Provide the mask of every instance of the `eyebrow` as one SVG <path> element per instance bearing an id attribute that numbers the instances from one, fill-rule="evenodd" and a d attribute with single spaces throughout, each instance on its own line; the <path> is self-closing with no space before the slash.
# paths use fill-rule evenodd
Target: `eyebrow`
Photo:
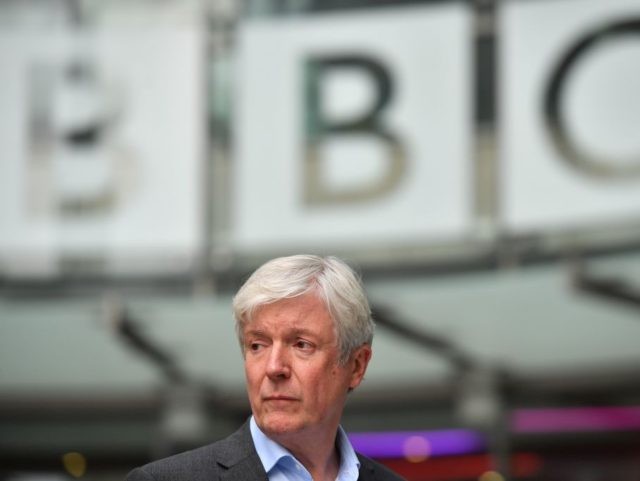
<path id="1" fill-rule="evenodd" d="M 296 337 L 302 335 L 307 336 L 318 337 L 317 333 L 309 329 L 301 328 L 297 329 L 293 329 L 293 333 Z"/>
<path id="2" fill-rule="evenodd" d="M 296 337 L 305 336 L 318 337 L 318 334 L 313 331 L 309 329 L 303 328 L 297 328 L 290 331 L 291 337 Z M 271 337 L 264 330 L 260 329 L 249 329 L 244 333 L 244 337 L 250 336 L 263 337 Z"/>
<path id="3" fill-rule="evenodd" d="M 257 329 L 251 329 L 249 330 L 248 330 L 243 333 L 243 337 L 245 338 L 248 336 L 264 337 L 268 337 L 265 332 L 265 331 Z"/>

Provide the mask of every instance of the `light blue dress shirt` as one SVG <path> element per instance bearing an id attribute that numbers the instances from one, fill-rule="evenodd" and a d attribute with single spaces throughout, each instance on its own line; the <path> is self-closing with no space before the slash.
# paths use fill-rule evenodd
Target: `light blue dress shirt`
<path id="1" fill-rule="evenodd" d="M 312 481 L 312 477 L 306 468 L 285 448 L 267 437 L 260 429 L 252 416 L 250 420 L 250 429 L 255 448 L 270 481 Z M 360 463 L 352 446 L 343 429 L 339 426 L 337 443 L 340 456 L 340 466 L 336 481 L 357 481 L 359 474 Z"/>

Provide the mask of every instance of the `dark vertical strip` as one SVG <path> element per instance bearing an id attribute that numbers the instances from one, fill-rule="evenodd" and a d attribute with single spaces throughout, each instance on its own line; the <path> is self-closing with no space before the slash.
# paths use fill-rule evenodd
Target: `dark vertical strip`
<path id="1" fill-rule="evenodd" d="M 474 221 L 484 234 L 501 235 L 493 230 L 500 229 L 500 217 L 499 140 L 497 136 L 499 121 L 498 96 L 499 90 L 498 67 L 499 34 L 496 27 L 497 23 L 498 9 L 495 0 L 476 0 L 472 2 L 474 35 L 472 40 L 473 64 L 472 91 L 474 140 L 472 156 L 473 156 L 473 207 Z"/>

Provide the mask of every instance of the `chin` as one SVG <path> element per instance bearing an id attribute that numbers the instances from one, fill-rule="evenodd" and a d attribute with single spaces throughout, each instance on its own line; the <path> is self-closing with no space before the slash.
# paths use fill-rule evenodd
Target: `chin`
<path id="1" fill-rule="evenodd" d="M 284 414 L 280 415 L 267 414 L 267 415 L 258 420 L 258 424 L 263 432 L 268 435 L 284 435 L 294 433 L 302 429 L 303 427 L 301 422 L 296 419 L 292 419 L 292 416 Z"/>

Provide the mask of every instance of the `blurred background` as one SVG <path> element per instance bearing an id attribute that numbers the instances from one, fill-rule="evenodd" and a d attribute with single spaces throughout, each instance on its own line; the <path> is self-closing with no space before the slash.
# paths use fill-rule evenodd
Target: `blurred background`
<path id="1" fill-rule="evenodd" d="M 361 273 L 372 304 L 377 325 L 373 360 L 364 384 L 350 396 L 343 422 L 357 449 L 383 462 L 411 481 L 640 481 L 640 51 L 640 0 L 410 0 L 1 0 L 0 5 L 0 479 L 5 481 L 120 480 L 135 465 L 227 436 L 247 418 L 249 410 L 230 306 L 233 293 L 252 270 L 273 256 L 305 252 L 340 255 Z"/>

